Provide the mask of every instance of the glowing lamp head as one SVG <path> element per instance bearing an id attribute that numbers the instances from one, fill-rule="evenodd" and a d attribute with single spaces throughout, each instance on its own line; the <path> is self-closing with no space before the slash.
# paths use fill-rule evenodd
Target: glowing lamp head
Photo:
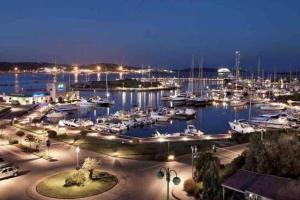
<path id="1" fill-rule="evenodd" d="M 80 151 L 80 149 L 78 145 L 76 148 L 76 152 L 79 153 Z"/>
<path id="2" fill-rule="evenodd" d="M 164 172 L 162 171 L 158 171 L 156 175 L 158 177 L 156 178 L 162 179 L 164 176 Z"/>
<path id="3" fill-rule="evenodd" d="M 101 70 L 101 66 L 97 66 L 97 70 L 100 71 Z"/>
<path id="4" fill-rule="evenodd" d="M 122 69 L 123 71 L 123 66 L 121 64 L 119 67 L 120 72 Z"/>
<path id="5" fill-rule="evenodd" d="M 169 155 L 168 158 L 169 161 L 171 161 L 175 160 L 175 156 L 173 155 Z"/>
<path id="6" fill-rule="evenodd" d="M 15 66 L 14 71 L 18 71 L 18 67 L 16 67 Z"/>
<path id="7" fill-rule="evenodd" d="M 106 93 L 106 96 L 109 97 L 110 95 L 110 93 Z"/>
<path id="8" fill-rule="evenodd" d="M 174 177 L 172 181 L 173 181 L 174 185 L 179 185 L 181 181 L 179 177 L 175 176 L 177 177 Z"/>

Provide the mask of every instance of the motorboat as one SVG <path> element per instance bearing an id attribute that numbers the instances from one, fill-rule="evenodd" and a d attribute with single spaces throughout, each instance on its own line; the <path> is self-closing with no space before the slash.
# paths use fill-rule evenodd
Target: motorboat
<path id="1" fill-rule="evenodd" d="M 49 113 L 46 115 L 47 120 L 50 122 L 57 122 L 62 119 L 66 117 L 65 116 L 69 113 L 65 112 L 58 112 L 54 111 Z"/>
<path id="2" fill-rule="evenodd" d="M 177 109 L 176 108 L 175 113 L 173 117 L 177 119 L 190 119 L 194 118 L 196 114 L 196 110 L 195 110 L 191 108 L 186 108 L 182 109 Z"/>
<path id="3" fill-rule="evenodd" d="M 186 102 L 186 95 L 184 94 L 179 94 L 177 95 L 171 96 L 171 100 L 173 104 L 173 105 L 177 106 L 175 105 L 184 105 Z"/>
<path id="4" fill-rule="evenodd" d="M 287 116 L 283 115 L 261 115 L 257 117 L 253 117 L 255 118 L 251 119 L 251 123 L 256 124 L 261 127 L 268 128 L 283 129 L 287 129 L 291 128 L 291 126 Z"/>
<path id="5" fill-rule="evenodd" d="M 202 96 L 198 97 L 196 96 L 190 96 L 192 97 L 188 97 L 186 101 L 186 105 L 199 106 L 203 106 L 208 104 L 210 100 L 208 97 Z"/>
<path id="6" fill-rule="evenodd" d="M 77 111 L 79 110 L 79 106 L 78 106 L 75 104 L 59 104 L 55 106 L 54 109 L 56 112 L 66 112 Z"/>
<path id="7" fill-rule="evenodd" d="M 266 111 L 278 111 L 286 109 L 286 105 L 282 103 L 271 103 L 269 104 L 262 105 L 258 108 L 261 110 Z"/>
<path id="8" fill-rule="evenodd" d="M 158 112 L 151 112 L 150 115 L 151 118 L 156 121 L 161 122 L 166 122 L 170 120 L 170 117 L 166 115 L 162 114 L 164 113 Z"/>
<path id="9" fill-rule="evenodd" d="M 98 106 L 103 107 L 108 107 L 115 104 L 115 101 L 113 100 L 109 100 L 108 98 L 96 97 L 98 98 L 93 98 L 89 99 L 89 103 L 90 102 Z"/>
<path id="10" fill-rule="evenodd" d="M 239 120 L 230 121 L 229 124 L 230 127 L 234 132 L 244 134 L 248 133 L 252 133 L 256 132 L 255 128 L 248 123 L 249 122 L 243 119 L 239 119 Z"/>
<path id="11" fill-rule="evenodd" d="M 80 101 L 76 102 L 76 104 L 77 106 L 86 108 L 87 107 L 92 107 L 96 105 L 92 102 L 87 101 L 86 99 L 81 98 Z"/>
<path id="12" fill-rule="evenodd" d="M 94 123 L 90 120 L 84 119 L 72 119 L 70 120 L 60 120 L 59 122 L 59 126 L 65 126 L 74 127 L 76 128 L 83 127 L 85 128 L 93 126 Z"/>
<path id="13" fill-rule="evenodd" d="M 154 135 L 152 136 L 157 138 L 172 137 L 179 137 L 180 135 L 180 133 L 175 133 L 171 134 L 165 133 L 163 134 L 161 133 L 157 130 L 156 130 Z"/>
<path id="14" fill-rule="evenodd" d="M 202 131 L 195 129 L 197 128 L 193 125 L 188 125 L 186 129 L 184 131 L 183 135 L 194 136 L 200 136 L 204 134 Z"/>

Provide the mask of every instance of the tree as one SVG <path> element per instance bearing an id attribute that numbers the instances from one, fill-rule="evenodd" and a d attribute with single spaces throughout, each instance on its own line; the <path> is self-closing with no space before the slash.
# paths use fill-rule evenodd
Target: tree
<path id="1" fill-rule="evenodd" d="M 89 177 L 92 181 L 93 177 L 93 175 L 94 169 L 98 167 L 98 163 L 97 163 L 96 159 L 88 157 L 87 157 L 84 162 L 82 168 L 89 171 Z"/>
<path id="2" fill-rule="evenodd" d="M 36 141 L 36 137 L 35 136 L 31 134 L 27 134 L 25 140 L 27 142 L 29 142 L 30 146 L 30 150 L 31 148 L 31 143 Z"/>
<path id="3" fill-rule="evenodd" d="M 20 139 L 20 144 L 22 143 L 22 139 L 21 141 L 22 137 L 26 134 L 22 131 L 17 131 L 16 134 Z"/>
<path id="4" fill-rule="evenodd" d="M 203 152 L 205 153 L 200 153 L 196 163 L 196 180 L 198 181 L 202 181 L 203 185 L 203 194 L 205 199 L 218 199 L 219 197 L 221 187 L 219 174 L 220 164 L 220 160 L 211 153 L 209 152 Z"/>

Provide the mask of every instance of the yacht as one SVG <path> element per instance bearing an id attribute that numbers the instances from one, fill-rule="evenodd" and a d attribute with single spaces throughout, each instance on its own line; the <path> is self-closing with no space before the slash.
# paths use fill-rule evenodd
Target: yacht
<path id="1" fill-rule="evenodd" d="M 115 101 L 113 100 L 109 100 L 108 98 L 96 97 L 98 98 L 93 98 L 89 99 L 89 103 L 90 102 L 98 106 L 104 107 L 108 107 L 115 104 Z"/>
<path id="2" fill-rule="evenodd" d="M 78 106 L 75 104 L 58 104 L 60 105 L 56 105 L 54 108 L 55 111 L 58 112 L 66 112 L 77 111 L 79 110 L 79 106 Z"/>
<path id="3" fill-rule="evenodd" d="M 287 129 L 291 128 L 289 121 L 287 117 L 288 116 L 277 114 L 279 115 L 261 115 L 257 117 L 254 117 L 251 121 L 251 123 L 256 124 L 262 127 L 267 128 L 283 129 Z"/>
<path id="4" fill-rule="evenodd" d="M 177 109 L 176 108 L 175 113 L 173 117 L 177 119 L 192 119 L 194 118 L 196 114 L 196 110 L 195 110 L 191 108 L 186 108 L 182 109 Z"/>
<path id="5" fill-rule="evenodd" d="M 160 122 L 168 122 L 170 119 L 170 117 L 166 115 L 162 114 L 164 113 L 158 112 L 153 112 L 153 110 L 150 114 L 150 117 L 154 120 Z"/>
<path id="6" fill-rule="evenodd" d="M 254 127 L 249 124 L 248 121 L 244 120 L 245 119 L 242 119 L 238 120 L 230 121 L 229 124 L 230 128 L 235 132 L 244 134 L 245 133 L 254 133 L 255 131 Z"/>
<path id="7" fill-rule="evenodd" d="M 197 128 L 193 125 L 188 125 L 186 129 L 185 129 L 183 134 L 181 135 L 196 136 L 200 136 L 204 134 L 202 131 L 195 129 Z"/>
<path id="8" fill-rule="evenodd" d="M 267 111 L 280 111 L 285 109 L 286 107 L 286 105 L 282 103 L 271 103 L 269 104 L 262 105 L 258 108 L 260 108 L 260 110 Z"/>
<path id="9" fill-rule="evenodd" d="M 192 97 L 188 97 L 186 101 L 186 105 L 191 106 L 203 106 L 208 104 L 210 100 L 208 97 L 202 96 L 199 97 L 195 96 L 190 96 Z"/>
<path id="10" fill-rule="evenodd" d="M 86 107 L 92 107 L 96 105 L 92 102 L 87 101 L 86 99 L 81 98 L 80 101 L 76 102 L 76 104 L 77 106 L 85 108 Z"/>
<path id="11" fill-rule="evenodd" d="M 177 106 L 175 105 L 184 105 L 186 102 L 186 95 L 184 94 L 179 94 L 177 95 L 171 96 L 171 100 L 173 104 L 173 105 Z"/>
<path id="12" fill-rule="evenodd" d="M 59 126 L 65 126 L 74 127 L 76 128 L 83 127 L 85 128 L 93 126 L 94 123 L 90 120 L 80 119 L 72 119 L 70 120 L 60 120 L 59 122 Z"/>
<path id="13" fill-rule="evenodd" d="M 66 112 L 58 112 L 54 111 L 46 115 L 47 120 L 50 122 L 55 122 L 53 123 L 57 122 L 65 117 L 67 114 Z"/>

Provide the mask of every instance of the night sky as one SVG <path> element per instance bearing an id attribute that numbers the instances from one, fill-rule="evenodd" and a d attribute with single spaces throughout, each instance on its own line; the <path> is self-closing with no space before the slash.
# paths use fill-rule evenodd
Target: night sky
<path id="1" fill-rule="evenodd" d="M 48 1 L 33 0 L 1 0 L 0 7 L 0 61 L 43 61 L 54 62 L 55 57 L 58 63 L 74 63 L 85 64 L 99 62 L 109 62 L 133 65 L 149 64 L 153 66 L 183 68 L 191 65 L 192 55 L 198 58 L 202 55 L 205 61 L 205 66 L 211 67 L 230 66 L 234 65 L 234 51 L 238 48 L 241 52 L 241 64 L 243 68 L 252 69 L 256 68 L 258 56 L 261 57 L 262 67 L 269 70 L 300 70 L 300 1 L 278 0 L 174 0 L 163 0 L 159 1 L 151 0 L 55 0 Z"/>

